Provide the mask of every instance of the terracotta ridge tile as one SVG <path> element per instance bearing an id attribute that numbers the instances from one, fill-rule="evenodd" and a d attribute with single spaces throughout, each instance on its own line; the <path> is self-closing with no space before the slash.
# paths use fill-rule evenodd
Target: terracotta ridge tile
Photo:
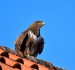
<path id="1" fill-rule="evenodd" d="M 19 70 L 21 69 L 13 68 L 0 62 L 0 64 L 1 70 Z"/>
<path id="2" fill-rule="evenodd" d="M 44 69 L 48 70 L 49 70 L 49 69 L 41 65 L 33 62 L 27 59 L 21 58 L 23 61 L 24 65 L 29 67 L 38 69 L 40 68 L 40 70 L 42 70 L 43 67 L 43 70 L 46 70 Z M 42 68 L 40 67 L 42 66 Z M 35 66 L 34 67 L 34 65 L 35 65 Z M 36 67 L 37 67 L 38 68 L 36 68 Z"/>
<path id="3" fill-rule="evenodd" d="M 6 55 L 8 55 L 9 58 L 15 60 L 16 60 L 21 57 L 15 55 L 11 53 L 9 53 L 1 49 L 0 50 L 0 55 L 7 57 Z M 5 55 L 4 56 L 4 54 L 5 54 Z M 15 57 L 15 58 L 14 59 L 14 57 Z"/>
<path id="4" fill-rule="evenodd" d="M 24 65 L 31 67 L 34 65 L 37 65 L 39 68 L 39 70 L 50 70 L 48 68 L 39 64 L 33 62 L 29 60 L 22 58 L 24 62 Z"/>
<path id="5" fill-rule="evenodd" d="M 39 59 L 35 57 L 31 57 L 33 56 L 29 57 L 27 56 L 26 58 L 32 62 L 34 62 L 35 63 L 43 66 L 50 69 L 53 69 L 54 67 L 52 64 L 52 63 Z"/>
<path id="6" fill-rule="evenodd" d="M 25 64 L 25 65 L 30 67 L 35 64 L 37 64 L 31 61 L 24 58 L 22 59 L 26 61 L 24 61 Z M 10 59 L 16 60 L 20 58 L 20 57 L 17 56 L 10 53 L 7 54 L 9 54 L 9 58 L 12 58 Z M 4 51 L 0 49 L 2 52 L 3 54 Z M 27 63 L 25 63 L 26 62 L 28 62 L 29 61 L 28 66 Z M 44 68 L 46 68 L 48 70 L 45 66 Z M 29 64 L 30 64 L 30 65 L 29 66 Z"/>
<path id="7" fill-rule="evenodd" d="M 28 69 L 31 70 L 35 68 L 31 68 L 24 65 L 13 60 L 3 56 L 0 56 L 0 58 L 4 58 L 5 62 L 5 64 L 10 66 L 14 68 L 17 68 L 23 70 L 27 69 L 28 70 Z"/>
<path id="8" fill-rule="evenodd" d="M 3 49 L 2 50 L 0 45 L 0 55 L 3 56 L 8 57 L 6 58 L 11 59 L 16 62 L 17 65 L 17 63 L 22 64 L 22 67 L 24 63 L 24 67 L 25 66 L 38 69 L 41 70 L 50 70 L 48 69 L 52 70 L 50 69 L 59 70 L 65 70 L 61 68 L 61 69 L 52 65 L 51 63 L 37 58 L 33 57 L 26 57 L 26 56 L 23 58 L 15 54 L 11 53 L 9 49 L 8 48 L 9 52 L 6 51 L 7 47 L 5 50 L 5 48 Z"/>

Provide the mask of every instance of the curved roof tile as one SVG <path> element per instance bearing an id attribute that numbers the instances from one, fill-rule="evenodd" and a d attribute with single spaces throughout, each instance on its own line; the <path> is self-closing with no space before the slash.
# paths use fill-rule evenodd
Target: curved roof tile
<path id="1" fill-rule="evenodd" d="M 53 66 L 52 64 L 46 61 L 42 60 L 32 57 L 27 57 L 23 58 L 15 54 L 15 52 L 10 52 L 11 50 L 7 48 L 0 46 L 0 70 L 64 70 L 64 69 Z M 8 51 L 9 51 L 9 52 L 8 53 Z"/>

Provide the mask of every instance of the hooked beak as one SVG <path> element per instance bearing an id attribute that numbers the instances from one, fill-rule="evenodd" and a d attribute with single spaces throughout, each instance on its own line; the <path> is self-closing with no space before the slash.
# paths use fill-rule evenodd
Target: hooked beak
<path id="1" fill-rule="evenodd" d="M 43 25 L 45 25 L 44 21 L 42 24 Z"/>

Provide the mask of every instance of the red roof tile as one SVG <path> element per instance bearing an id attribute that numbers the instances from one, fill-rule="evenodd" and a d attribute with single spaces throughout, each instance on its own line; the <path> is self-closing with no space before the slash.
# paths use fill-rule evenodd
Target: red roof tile
<path id="1" fill-rule="evenodd" d="M 12 52 L 8 52 L 4 49 L 0 48 L 0 70 L 63 70 L 63 69 L 53 66 L 52 64 L 42 60 L 40 60 L 36 58 L 33 59 L 33 57 L 31 57 L 27 59 L 28 58 L 23 58 L 11 53 Z M 36 61 L 37 59 L 37 63 Z M 35 59 L 35 60 L 34 61 L 34 59 Z"/>
<path id="2" fill-rule="evenodd" d="M 0 62 L 0 70 L 19 70 L 21 69 L 13 68 L 5 64 Z"/>

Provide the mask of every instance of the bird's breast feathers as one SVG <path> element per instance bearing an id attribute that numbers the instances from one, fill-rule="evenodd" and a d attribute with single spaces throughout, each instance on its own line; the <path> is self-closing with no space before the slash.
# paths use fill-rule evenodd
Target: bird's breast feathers
<path id="1" fill-rule="evenodd" d="M 34 34 L 33 33 L 33 32 L 29 30 L 28 33 L 29 36 L 36 41 L 37 40 L 37 36 Z"/>

